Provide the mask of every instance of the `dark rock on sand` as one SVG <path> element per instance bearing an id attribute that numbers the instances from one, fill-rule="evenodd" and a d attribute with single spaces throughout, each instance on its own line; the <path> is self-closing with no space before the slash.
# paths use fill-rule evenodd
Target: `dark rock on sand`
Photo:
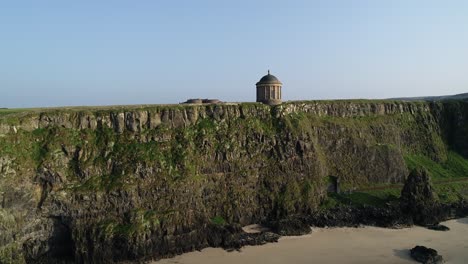
<path id="1" fill-rule="evenodd" d="M 231 241 L 227 241 L 227 242 L 223 247 L 224 249 L 229 250 L 234 250 L 232 249 L 238 250 L 244 246 L 251 245 L 262 245 L 268 243 L 277 242 L 280 237 L 279 235 L 271 232 L 265 232 L 261 233 L 239 233 L 233 236 Z"/>
<path id="2" fill-rule="evenodd" d="M 324 227 L 356 227 L 363 225 L 385 227 L 394 228 L 411 226 L 413 223 L 412 218 L 405 214 L 402 214 L 400 208 L 397 206 L 390 205 L 381 208 L 370 206 L 341 206 L 325 211 L 317 212 L 307 217 L 308 222 L 311 226 Z"/>
<path id="3" fill-rule="evenodd" d="M 312 231 L 311 230 L 310 225 L 304 217 L 290 217 L 288 218 L 279 220 L 272 222 L 271 221 L 268 225 L 272 230 L 274 232 L 282 236 L 296 236 L 308 234 Z"/>
<path id="4" fill-rule="evenodd" d="M 439 225 L 431 225 L 427 226 L 428 229 L 438 231 L 448 231 L 451 229 L 447 227 L 448 226 L 437 224 Z"/>
<path id="5" fill-rule="evenodd" d="M 411 257 L 415 260 L 421 263 L 428 264 L 439 264 L 444 263 L 442 256 L 438 255 L 437 251 L 433 249 L 422 246 L 417 246 L 410 250 Z"/>
<path id="6" fill-rule="evenodd" d="M 213 247 L 221 247 L 227 250 L 239 249 L 244 246 L 249 245 L 261 245 L 273 242 L 277 242 L 280 236 L 277 234 L 269 232 L 253 233 L 245 233 L 239 225 L 212 225 L 210 229 L 210 234 L 208 237 L 208 244 Z"/>

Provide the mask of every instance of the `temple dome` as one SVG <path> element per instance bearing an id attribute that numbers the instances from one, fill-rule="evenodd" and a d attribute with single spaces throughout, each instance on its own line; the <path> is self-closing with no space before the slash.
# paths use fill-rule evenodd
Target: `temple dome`
<path id="1" fill-rule="evenodd" d="M 256 85 L 269 84 L 277 84 L 281 85 L 282 84 L 276 76 L 270 74 L 270 71 L 268 71 L 268 74 L 262 77 L 260 80 Z"/>

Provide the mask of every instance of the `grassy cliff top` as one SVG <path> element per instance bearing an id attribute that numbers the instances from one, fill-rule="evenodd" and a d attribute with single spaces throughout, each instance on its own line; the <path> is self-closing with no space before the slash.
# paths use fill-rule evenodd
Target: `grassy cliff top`
<path id="1" fill-rule="evenodd" d="M 196 107 L 203 107 L 216 105 L 225 106 L 233 105 L 248 106 L 267 106 L 261 103 L 251 102 L 225 102 L 227 103 L 215 104 L 151 104 L 129 105 L 114 105 L 92 106 L 71 106 L 49 107 L 25 108 L 0 108 L 0 116 L 5 115 L 9 115 L 21 113 L 32 113 L 55 112 L 82 112 L 91 111 L 89 112 L 101 111 L 105 112 L 112 111 L 122 111 L 141 110 L 176 109 Z M 411 101 L 411 102 L 400 100 L 370 99 L 340 99 L 336 100 L 307 100 L 287 101 L 283 102 L 280 106 L 307 104 L 320 104 L 327 105 L 332 104 L 336 105 L 357 104 L 426 104 L 429 102 L 423 101 Z"/>

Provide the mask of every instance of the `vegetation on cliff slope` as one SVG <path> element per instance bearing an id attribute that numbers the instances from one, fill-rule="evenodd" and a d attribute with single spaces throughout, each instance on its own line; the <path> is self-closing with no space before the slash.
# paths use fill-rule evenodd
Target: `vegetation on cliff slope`
<path id="1" fill-rule="evenodd" d="M 72 251 L 76 261 L 89 262 L 114 261 L 172 254 L 210 245 L 209 231 L 228 224 L 247 224 L 285 217 L 296 214 L 308 214 L 320 208 L 329 208 L 339 203 L 380 205 L 396 199 L 409 169 L 418 166 L 426 166 L 436 183 L 435 188 L 441 200 L 450 201 L 465 198 L 465 182 L 438 182 L 467 176 L 466 134 L 459 133 L 468 127 L 468 113 L 466 103 L 407 103 L 388 101 L 290 102 L 273 108 L 261 104 L 146 106 L 100 108 L 42 109 L 0 112 L 0 202 L 0 262 L 20 261 L 57 257 L 51 248 L 59 244 Z M 337 176 L 345 193 L 327 196 L 328 176 Z"/>

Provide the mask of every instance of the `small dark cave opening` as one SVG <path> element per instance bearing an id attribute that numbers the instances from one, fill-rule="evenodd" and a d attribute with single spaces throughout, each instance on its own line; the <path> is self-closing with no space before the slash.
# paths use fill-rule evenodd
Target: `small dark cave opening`
<path id="1" fill-rule="evenodd" d="M 50 249 L 49 253 L 49 257 L 59 260 L 63 262 L 74 262 L 75 245 L 73 240 L 72 235 L 71 229 L 68 224 L 65 223 L 61 217 L 56 217 L 58 218 L 54 218 L 54 228 L 52 237 L 49 241 L 49 245 Z"/>
<path id="2" fill-rule="evenodd" d="M 53 220 L 52 231 L 48 240 L 41 242 L 41 239 L 27 242 L 22 245 L 26 254 L 25 255 L 26 263 L 58 263 L 62 264 L 75 263 L 75 245 L 72 236 L 71 228 L 62 217 L 50 217 Z"/>

